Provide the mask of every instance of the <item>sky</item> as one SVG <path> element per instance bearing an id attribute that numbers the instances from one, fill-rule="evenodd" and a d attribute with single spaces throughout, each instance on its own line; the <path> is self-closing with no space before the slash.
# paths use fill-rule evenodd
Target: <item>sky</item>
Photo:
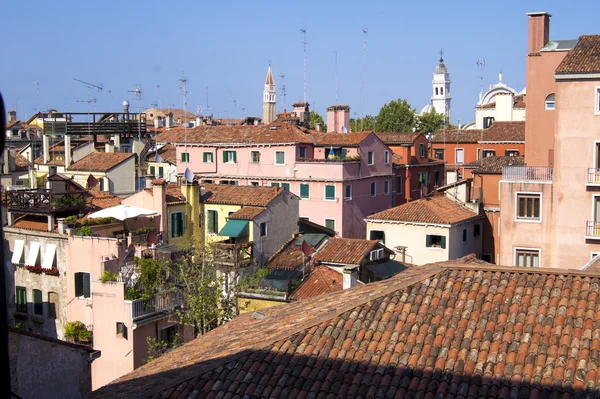
<path id="1" fill-rule="evenodd" d="M 25 120 L 39 110 L 86 112 L 121 111 L 124 99 L 130 102 L 132 111 L 158 106 L 184 108 L 180 77 L 187 78 L 187 110 L 222 117 L 262 116 L 262 97 L 268 64 L 272 66 L 277 92 L 277 112 L 284 110 L 282 86 L 286 87 L 285 108 L 291 110 L 291 104 L 303 99 L 304 54 L 302 29 L 306 29 L 307 99 L 313 109 L 324 115 L 327 106 L 338 103 L 351 105 L 351 116 L 375 115 L 386 102 L 404 97 L 417 111 L 430 102 L 432 77 L 442 49 L 451 80 L 451 123 L 472 121 L 480 90 L 498 82 L 498 73 L 502 72 L 504 82 L 519 92 L 525 87 L 525 67 L 527 44 L 527 12 L 548 11 L 551 15 L 550 39 L 575 39 L 581 34 L 600 33 L 597 21 L 600 10 L 599 1 L 579 1 L 573 4 L 563 1 L 357 1 L 196 1 L 60 1 L 51 3 L 36 1 L 11 1 L 3 5 L 3 22 L 0 29 L 4 50 L 4 62 L 0 63 L 0 87 L 7 109 L 17 109 L 19 120 Z M 104 90 L 90 89 L 75 79 L 102 86 Z M 364 62 L 364 106 L 361 111 L 363 58 Z M 480 58 L 486 61 L 482 71 L 476 64 Z M 141 99 L 131 92 L 141 86 Z M 367 29 L 365 54 L 363 29 Z M 338 85 L 336 101 L 336 52 Z"/>

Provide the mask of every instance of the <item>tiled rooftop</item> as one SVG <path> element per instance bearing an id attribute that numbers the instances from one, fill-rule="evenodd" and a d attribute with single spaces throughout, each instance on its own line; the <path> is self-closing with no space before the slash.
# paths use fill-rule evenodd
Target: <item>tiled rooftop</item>
<path id="1" fill-rule="evenodd" d="M 302 267 L 308 260 L 303 253 L 301 244 L 303 239 L 303 235 L 299 235 L 288 240 L 268 261 L 265 267 L 266 267 L 272 270 L 277 269 L 296 270 Z M 311 254 L 315 252 L 315 248 L 311 247 Z"/>
<path id="2" fill-rule="evenodd" d="M 336 133 L 317 132 L 315 130 L 312 135 L 317 146 L 330 146 L 334 145 L 339 146 L 357 146 L 371 134 L 373 133 L 368 131 L 362 132 Z"/>
<path id="3" fill-rule="evenodd" d="M 157 143 L 176 143 L 181 144 L 186 142 L 187 135 L 187 143 L 208 145 L 215 144 L 263 144 L 286 143 L 312 143 L 312 137 L 306 134 L 299 128 L 287 123 L 283 123 L 275 129 L 268 125 L 209 126 L 205 125 L 195 128 L 188 128 L 186 133 L 182 127 L 177 127 L 159 134 L 156 140 Z"/>
<path id="4" fill-rule="evenodd" d="M 591 74 L 600 73 L 600 35 L 581 35 L 576 46 L 570 51 L 566 55 L 555 71 L 556 74 Z"/>
<path id="5" fill-rule="evenodd" d="M 278 187 L 261 187 L 249 186 L 227 185 L 204 184 L 206 193 L 203 197 L 206 203 L 213 204 L 224 204 L 250 206 L 266 207 L 279 195 L 285 190 Z"/>
<path id="6" fill-rule="evenodd" d="M 330 238 L 327 242 L 313 257 L 313 261 L 317 264 L 320 262 L 325 263 L 333 263 L 345 265 L 358 265 L 362 264 L 369 254 L 371 250 L 378 246 L 378 241 L 373 240 L 346 238 Z"/>
<path id="7" fill-rule="evenodd" d="M 253 220 L 255 218 L 265 211 L 265 208 L 261 207 L 251 206 L 245 206 L 240 209 L 229 216 L 229 220 L 230 219 Z"/>
<path id="8" fill-rule="evenodd" d="M 92 152 L 67 168 L 67 170 L 72 171 L 82 170 L 83 171 L 87 170 L 101 172 L 107 172 L 135 155 L 134 153 L 114 152 Z"/>
<path id="9" fill-rule="evenodd" d="M 444 195 L 438 195 L 409 202 L 399 206 L 369 216 L 365 219 L 371 220 L 375 220 L 420 223 L 450 225 L 481 217 L 479 215 L 457 202 L 450 199 Z"/>
<path id="10" fill-rule="evenodd" d="M 168 162 L 175 165 L 177 161 L 176 150 L 176 146 L 172 144 L 166 144 L 158 150 L 158 153 L 163 160 L 163 162 Z M 149 162 L 155 162 L 156 158 L 156 150 L 148 153 L 146 160 Z"/>
<path id="11" fill-rule="evenodd" d="M 596 273 L 566 270 L 489 266 L 458 261 L 448 264 L 435 264 L 411 268 L 391 279 L 243 315 L 139 368 L 91 394 L 92 398 L 120 397 L 173 398 L 296 397 L 321 398 L 479 398 L 596 397 L 599 389 L 600 311 L 600 276 Z"/>
<path id="12" fill-rule="evenodd" d="M 91 198 L 88 202 L 88 212 L 94 212 L 103 209 L 113 207 L 119 205 L 122 199 L 111 194 L 107 192 L 101 191 L 94 189 L 87 189 L 88 193 L 90 194 Z"/>
<path id="13" fill-rule="evenodd" d="M 502 174 L 502 168 L 505 166 L 521 166 L 525 165 L 525 161 L 524 157 L 520 156 L 516 157 L 506 156 L 490 156 L 464 165 L 465 168 L 474 168 L 474 173 L 487 174 Z"/>
<path id="14" fill-rule="evenodd" d="M 416 132 L 378 132 L 374 134 L 376 134 L 382 142 L 388 145 L 392 145 L 413 144 L 416 139 L 422 133 Z"/>
<path id="15" fill-rule="evenodd" d="M 311 272 L 293 293 L 289 298 L 293 300 L 300 300 L 309 298 L 327 293 L 339 291 L 343 290 L 343 276 L 338 272 L 325 265 L 321 265 L 313 268 Z"/>
<path id="16" fill-rule="evenodd" d="M 167 205 L 171 205 L 186 204 L 187 198 L 182 194 L 181 187 L 175 184 L 165 184 L 165 200 Z M 145 188 L 144 190 L 153 196 L 153 188 Z M 165 179 L 156 179 L 152 181 L 153 186 L 155 181 L 159 184 L 158 180 L 163 180 L 163 184 Z"/>
<path id="17" fill-rule="evenodd" d="M 525 121 L 515 122 L 502 122 L 498 121 L 493 123 L 488 129 L 449 130 L 445 132 L 441 131 L 434 135 L 432 139 L 432 143 L 440 144 L 441 143 L 467 143 L 490 142 L 525 142 Z"/>

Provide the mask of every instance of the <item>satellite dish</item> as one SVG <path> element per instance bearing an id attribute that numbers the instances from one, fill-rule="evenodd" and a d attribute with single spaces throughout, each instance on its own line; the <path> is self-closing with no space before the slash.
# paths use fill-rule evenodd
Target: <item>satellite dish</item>
<path id="1" fill-rule="evenodd" d="M 346 126 L 342 126 L 342 133 L 348 133 L 348 130 Z"/>

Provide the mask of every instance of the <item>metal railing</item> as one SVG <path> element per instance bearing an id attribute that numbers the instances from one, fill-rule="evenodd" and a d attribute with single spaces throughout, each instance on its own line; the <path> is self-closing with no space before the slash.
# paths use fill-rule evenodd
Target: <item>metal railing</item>
<path id="1" fill-rule="evenodd" d="M 600 222 L 592 221 L 587 221 L 586 224 L 586 237 L 596 237 L 600 238 Z"/>
<path id="2" fill-rule="evenodd" d="M 157 293 L 153 298 L 147 300 L 143 299 L 139 299 L 131 301 L 131 317 L 133 321 L 147 315 L 172 309 L 180 305 L 180 297 L 178 292 L 167 292 Z"/>
<path id="3" fill-rule="evenodd" d="M 600 185 L 600 169 L 596 168 L 588 168 L 587 171 L 586 184 L 596 184 Z"/>
<path id="4" fill-rule="evenodd" d="M 541 167 L 519 166 L 504 166 L 502 173 L 502 179 L 510 181 L 552 181 L 553 173 L 553 167 Z"/>
<path id="5" fill-rule="evenodd" d="M 61 193 L 57 193 L 47 189 L 29 189 L 25 190 L 7 190 L 5 193 L 5 200 L 6 208 L 10 211 L 21 211 L 29 213 L 52 213 L 62 211 L 82 209 L 86 203 L 84 195 L 85 191 L 74 191 Z"/>

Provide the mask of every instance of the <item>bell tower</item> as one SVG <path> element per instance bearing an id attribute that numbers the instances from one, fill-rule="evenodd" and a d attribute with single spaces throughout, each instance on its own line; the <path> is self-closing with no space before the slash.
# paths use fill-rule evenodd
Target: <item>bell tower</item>
<path id="1" fill-rule="evenodd" d="M 450 86 L 451 82 L 448 71 L 443 59 L 443 50 L 440 50 L 440 58 L 439 63 L 436 67 L 436 70 L 433 76 L 432 87 L 433 92 L 432 93 L 431 102 L 436 112 L 444 115 L 448 118 L 450 118 L 450 107 L 451 103 Z"/>
<path id="2" fill-rule="evenodd" d="M 276 119 L 276 94 L 273 76 L 272 73 L 271 67 L 269 64 L 268 71 L 266 77 L 264 90 L 263 97 L 263 124 L 269 124 Z"/>

